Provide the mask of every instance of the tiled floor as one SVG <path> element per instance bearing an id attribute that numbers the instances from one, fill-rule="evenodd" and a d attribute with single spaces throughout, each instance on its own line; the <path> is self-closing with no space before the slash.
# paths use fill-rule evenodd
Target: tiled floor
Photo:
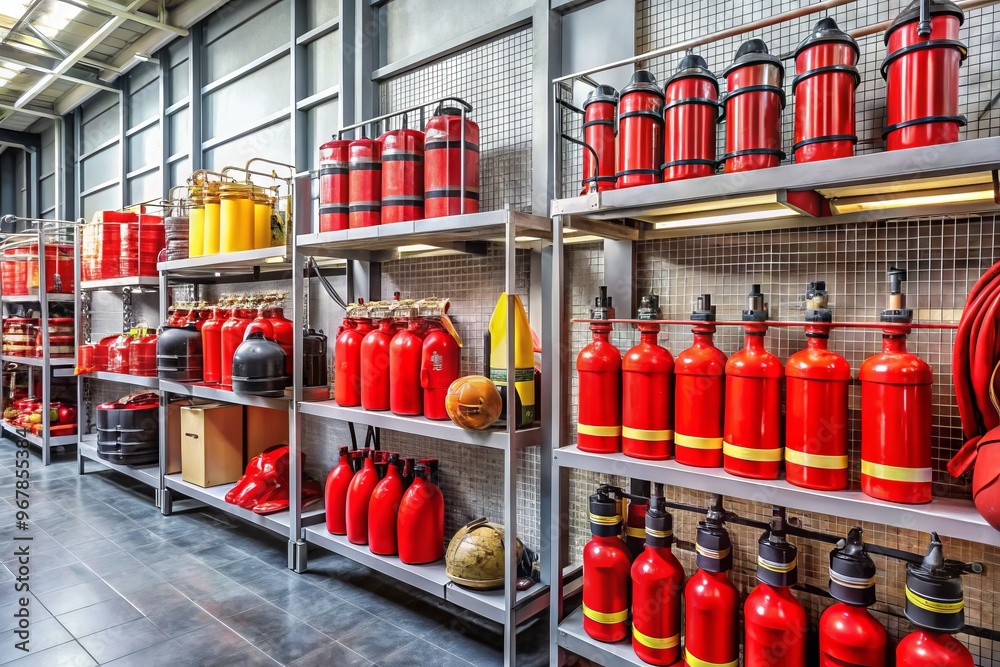
<path id="1" fill-rule="evenodd" d="M 0 634 L 0 664 L 46 667 L 100 665 L 149 667 L 195 665 L 277 665 L 348 667 L 360 665 L 441 667 L 502 664 L 502 628 L 427 594 L 406 587 L 339 556 L 315 548 L 310 551 L 309 572 L 299 575 L 286 569 L 286 542 L 211 509 L 199 509 L 163 517 L 153 504 L 150 490 L 117 473 L 102 471 L 78 476 L 74 451 L 53 457 L 54 464 L 44 469 L 35 451 L 31 453 L 30 530 L 24 533 L 14 529 L 14 444 L 0 439 L 0 494 L 5 508 L 0 518 Z M 27 656 L 13 647 L 17 597 L 13 572 L 13 535 L 31 534 L 31 653 Z M 519 666 L 546 664 L 547 634 L 544 615 L 519 633 Z"/>

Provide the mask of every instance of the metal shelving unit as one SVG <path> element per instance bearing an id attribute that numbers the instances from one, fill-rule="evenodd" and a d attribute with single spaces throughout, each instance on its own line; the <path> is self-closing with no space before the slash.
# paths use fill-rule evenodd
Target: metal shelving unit
<path id="1" fill-rule="evenodd" d="M 86 378 L 119 383 L 141 388 L 155 389 L 159 388 L 159 379 L 155 376 L 142 376 L 108 372 L 106 371 L 96 371 L 80 376 Z"/>
<path id="2" fill-rule="evenodd" d="M 133 466 L 113 463 L 100 458 L 97 452 L 96 441 L 96 435 L 84 435 L 79 438 L 78 449 L 80 455 L 81 475 L 85 459 L 96 462 L 107 468 L 123 474 L 154 488 L 158 496 L 160 488 L 160 468 L 158 462 L 146 465 L 137 465 Z"/>

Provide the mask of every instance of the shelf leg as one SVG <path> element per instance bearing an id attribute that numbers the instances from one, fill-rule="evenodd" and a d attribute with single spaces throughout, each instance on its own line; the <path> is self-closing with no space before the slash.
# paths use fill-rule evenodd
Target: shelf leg
<path id="1" fill-rule="evenodd" d="M 300 574 L 307 570 L 307 543 L 302 539 L 295 541 L 289 541 L 288 546 L 288 568 Z"/>
<path id="2" fill-rule="evenodd" d="M 160 507 L 162 515 L 166 516 L 170 516 L 172 512 L 172 494 L 171 490 L 167 488 L 163 488 L 161 492 L 160 501 Z"/>
<path id="3" fill-rule="evenodd" d="M 78 450 L 78 475 L 84 475 L 86 471 L 85 470 L 85 462 L 86 460 Z"/>

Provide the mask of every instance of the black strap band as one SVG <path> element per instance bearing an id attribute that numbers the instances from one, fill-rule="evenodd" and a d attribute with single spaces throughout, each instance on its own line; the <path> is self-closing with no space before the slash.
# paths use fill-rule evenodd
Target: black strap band
<path id="1" fill-rule="evenodd" d="M 425 143 L 425 153 L 429 151 L 454 148 L 458 149 L 462 147 L 462 143 L 461 140 L 447 140 L 443 141 L 436 141 Z M 466 140 L 464 149 L 478 153 L 480 152 L 479 145 Z"/>
<path id="2" fill-rule="evenodd" d="M 587 121 L 583 125 L 584 129 L 594 126 L 606 126 L 614 128 L 616 124 L 613 119 L 596 119 Z"/>
<path id="3" fill-rule="evenodd" d="M 392 196 L 390 197 L 383 197 L 381 201 L 383 207 L 396 206 L 404 206 L 423 207 L 424 203 L 423 197 Z"/>
<path id="4" fill-rule="evenodd" d="M 617 176 L 597 176 L 583 179 L 583 183 L 591 183 L 595 182 L 599 183 L 603 182 L 610 183 L 615 183 L 617 180 Z"/>
<path id="5" fill-rule="evenodd" d="M 951 122 L 956 123 L 961 127 L 967 125 L 967 118 L 962 114 L 954 116 L 944 115 L 930 116 L 912 119 L 891 125 L 887 126 L 882 133 L 882 138 L 885 139 L 890 133 L 904 128 L 913 126 L 940 122 L 945 123 Z"/>
<path id="6" fill-rule="evenodd" d="M 461 198 L 461 188 L 455 188 L 453 189 L 442 189 L 425 191 L 424 195 L 424 199 L 455 198 Z M 479 201 L 479 193 L 471 190 L 466 190 L 465 195 L 465 199 L 470 199 L 475 201 Z"/>
<path id="7" fill-rule="evenodd" d="M 899 49 L 887 55 L 881 65 L 880 69 L 883 79 L 887 79 L 888 68 L 891 63 L 900 58 L 911 53 L 923 50 L 938 48 L 954 48 L 959 50 L 960 54 L 960 60 L 964 61 L 968 54 L 967 46 L 962 42 L 958 40 L 942 39 L 937 39 L 914 43 Z"/>
<path id="8" fill-rule="evenodd" d="M 354 162 L 352 161 L 349 167 L 349 171 L 353 172 L 358 171 L 380 171 L 382 167 L 381 162 Z"/>
<path id="9" fill-rule="evenodd" d="M 340 214 L 349 214 L 349 207 L 345 205 L 321 205 L 319 208 L 319 215 L 327 215 L 331 214 L 335 215 Z"/>
<path id="10" fill-rule="evenodd" d="M 347 167 L 322 167 L 320 170 L 320 176 L 341 175 L 347 175 L 349 170 Z"/>
<path id="11" fill-rule="evenodd" d="M 786 104 L 786 97 L 783 89 L 779 87 L 764 84 L 742 87 L 730 92 L 727 92 L 723 99 L 723 104 L 726 104 L 732 98 L 741 95 L 754 92 L 770 92 L 778 95 L 781 107 L 784 108 Z"/>
<path id="12" fill-rule="evenodd" d="M 848 74 L 854 79 L 854 89 L 858 87 L 861 81 L 861 77 L 857 68 L 853 66 L 840 64 L 842 65 L 832 65 L 821 67 L 807 71 L 794 77 L 792 84 L 792 93 L 795 94 L 796 87 L 804 80 L 821 74 L 836 73 L 843 73 Z"/>
<path id="13" fill-rule="evenodd" d="M 406 161 L 407 162 L 418 162 L 422 163 L 425 157 L 421 154 L 407 153 L 388 153 L 390 154 L 383 153 L 381 158 L 382 162 Z"/>
<path id="14" fill-rule="evenodd" d="M 654 120 L 662 124 L 663 120 L 662 115 L 656 112 L 647 110 L 637 110 L 623 113 L 619 115 L 619 122 L 632 117 L 646 117 Z"/>
<path id="15" fill-rule="evenodd" d="M 359 205 L 351 204 L 349 207 L 349 212 L 352 213 L 377 212 L 381 212 L 381 205 Z"/>
<path id="16" fill-rule="evenodd" d="M 858 138 L 856 134 L 839 134 L 837 135 L 827 135 L 809 138 L 795 143 L 792 147 L 793 153 L 802 147 L 814 144 L 821 143 L 844 141 L 849 141 L 853 144 L 857 144 Z"/>
<path id="17" fill-rule="evenodd" d="M 661 167 L 661 170 L 665 170 L 669 168 L 681 166 L 709 166 L 715 169 L 719 163 L 715 160 L 703 159 L 683 159 L 681 160 L 676 160 L 664 163 Z"/>
<path id="18" fill-rule="evenodd" d="M 676 100 L 667 104 L 663 110 L 664 116 L 668 110 L 685 105 L 698 105 L 709 106 L 715 108 L 718 114 L 721 114 L 723 107 L 719 101 L 706 98 L 693 97 Z"/>
<path id="19" fill-rule="evenodd" d="M 723 162 L 733 158 L 751 155 L 762 155 L 777 156 L 780 160 L 784 160 L 786 156 L 784 152 L 779 149 L 759 148 L 749 148 L 724 154 L 721 159 Z"/>
<path id="20" fill-rule="evenodd" d="M 660 169 L 632 169 L 630 170 L 625 170 L 617 172 L 616 178 L 620 178 L 624 176 L 637 175 L 651 175 L 660 176 Z"/>

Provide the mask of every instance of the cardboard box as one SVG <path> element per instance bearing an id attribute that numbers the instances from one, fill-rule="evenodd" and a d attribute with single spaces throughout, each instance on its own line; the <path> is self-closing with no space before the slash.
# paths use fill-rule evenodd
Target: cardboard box
<path id="1" fill-rule="evenodd" d="M 274 445 L 288 444 L 289 428 L 289 415 L 288 410 L 279 410 L 250 406 L 246 406 L 245 411 L 245 430 L 246 438 L 245 457 L 243 463 L 244 469 L 251 459 L 257 456 L 266 449 Z"/>
<path id="2" fill-rule="evenodd" d="M 206 405 L 212 402 L 200 399 L 182 399 L 172 401 L 168 404 L 167 413 L 168 425 L 167 436 L 167 456 L 165 474 L 175 474 L 182 472 L 181 453 L 181 408 L 185 406 Z"/>
<path id="3" fill-rule="evenodd" d="M 243 407 L 238 405 L 220 404 L 180 407 L 182 480 L 204 487 L 211 487 L 236 482 L 243 473 L 242 459 L 243 447 Z"/>

